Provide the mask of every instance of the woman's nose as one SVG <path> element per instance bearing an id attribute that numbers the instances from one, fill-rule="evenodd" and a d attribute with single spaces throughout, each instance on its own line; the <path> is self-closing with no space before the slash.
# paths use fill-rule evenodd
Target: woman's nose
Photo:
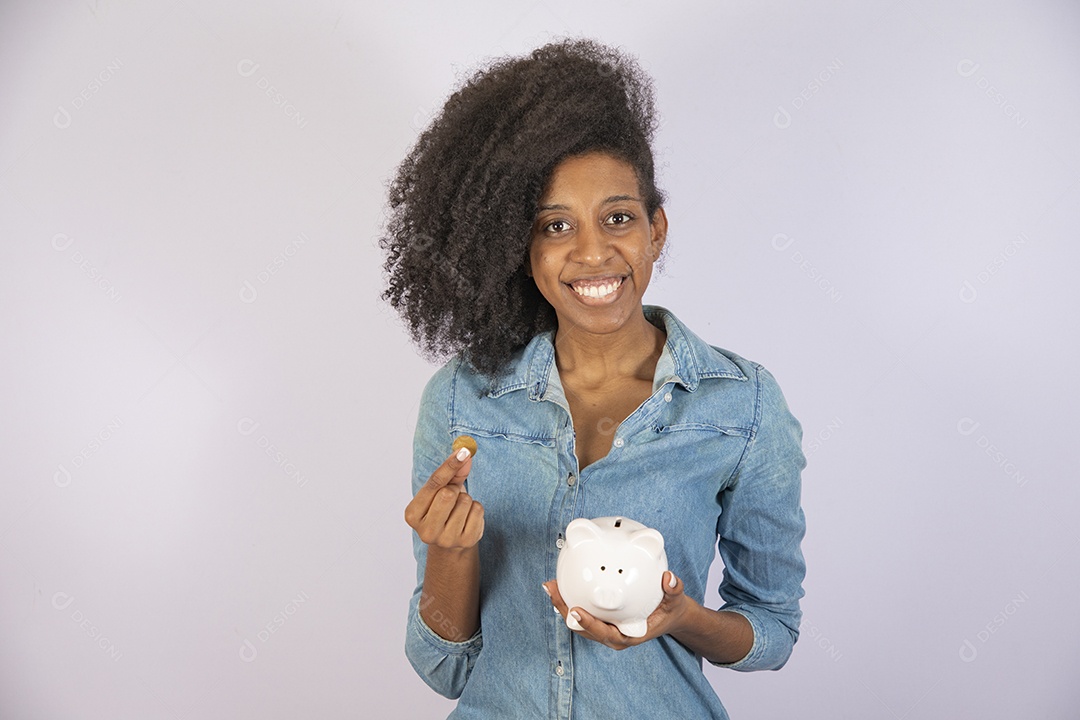
<path id="1" fill-rule="evenodd" d="M 607 235 L 602 228 L 592 224 L 585 224 L 577 233 L 575 238 L 576 242 L 572 254 L 572 260 L 588 265 L 602 265 L 608 260 L 612 253 L 612 247 Z"/>

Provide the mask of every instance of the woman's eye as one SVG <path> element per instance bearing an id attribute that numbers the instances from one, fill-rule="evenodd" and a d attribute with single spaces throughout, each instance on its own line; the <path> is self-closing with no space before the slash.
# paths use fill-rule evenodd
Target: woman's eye
<path id="1" fill-rule="evenodd" d="M 568 224 L 564 221 L 560 220 L 555 220 L 545 226 L 545 230 L 556 233 L 562 232 L 568 228 Z"/>
<path id="2" fill-rule="evenodd" d="M 623 212 L 617 212 L 609 216 L 609 223 L 614 225 L 625 224 L 633 218 L 630 214 Z"/>

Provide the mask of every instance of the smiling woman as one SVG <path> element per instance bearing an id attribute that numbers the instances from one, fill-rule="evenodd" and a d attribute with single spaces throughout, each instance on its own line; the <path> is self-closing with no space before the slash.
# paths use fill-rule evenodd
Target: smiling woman
<path id="1" fill-rule="evenodd" d="M 421 401 L 414 444 L 412 498 L 404 514 L 413 534 L 418 579 L 408 611 L 405 652 L 419 675 L 437 692 L 459 700 L 451 718 L 729 717 L 702 671 L 702 661 L 743 671 L 783 667 L 798 636 L 804 567 L 800 544 L 806 526 L 800 504 L 801 428 L 766 368 L 698 338 L 667 309 L 642 304 L 655 263 L 665 248 L 668 222 L 653 176 L 651 84 L 633 60 L 590 41 L 566 41 L 492 64 L 455 93 L 403 163 L 390 189 L 385 298 L 406 317 L 414 338 L 429 355 L 449 358 L 428 382 Z M 555 576 L 558 553 L 572 519 L 601 516 L 629 517 L 662 533 L 670 569 L 661 576 L 663 599 L 638 638 L 563 602 Z M 702 606 L 715 547 L 725 562 L 719 610 Z M 463 434 L 475 439 L 475 450 L 454 441 Z"/>

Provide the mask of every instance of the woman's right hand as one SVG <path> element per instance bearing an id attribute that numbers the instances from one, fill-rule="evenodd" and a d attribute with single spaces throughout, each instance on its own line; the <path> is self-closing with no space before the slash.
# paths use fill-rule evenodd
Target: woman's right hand
<path id="1" fill-rule="evenodd" d="M 432 474 L 405 509 L 405 520 L 417 533 L 420 539 L 426 544 L 446 549 L 466 549 L 474 547 L 483 535 L 484 523 L 482 504 L 470 497 L 463 487 L 471 467 L 472 458 L 467 448 L 463 448 L 449 457 Z"/>

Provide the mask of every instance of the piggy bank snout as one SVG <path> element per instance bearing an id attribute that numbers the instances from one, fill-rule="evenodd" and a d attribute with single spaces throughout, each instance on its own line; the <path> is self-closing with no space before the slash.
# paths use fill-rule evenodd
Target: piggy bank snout
<path id="1" fill-rule="evenodd" d="M 592 598 L 595 607 L 605 610 L 620 610 L 624 605 L 624 594 L 621 588 L 613 587 L 598 586 L 593 589 Z"/>

